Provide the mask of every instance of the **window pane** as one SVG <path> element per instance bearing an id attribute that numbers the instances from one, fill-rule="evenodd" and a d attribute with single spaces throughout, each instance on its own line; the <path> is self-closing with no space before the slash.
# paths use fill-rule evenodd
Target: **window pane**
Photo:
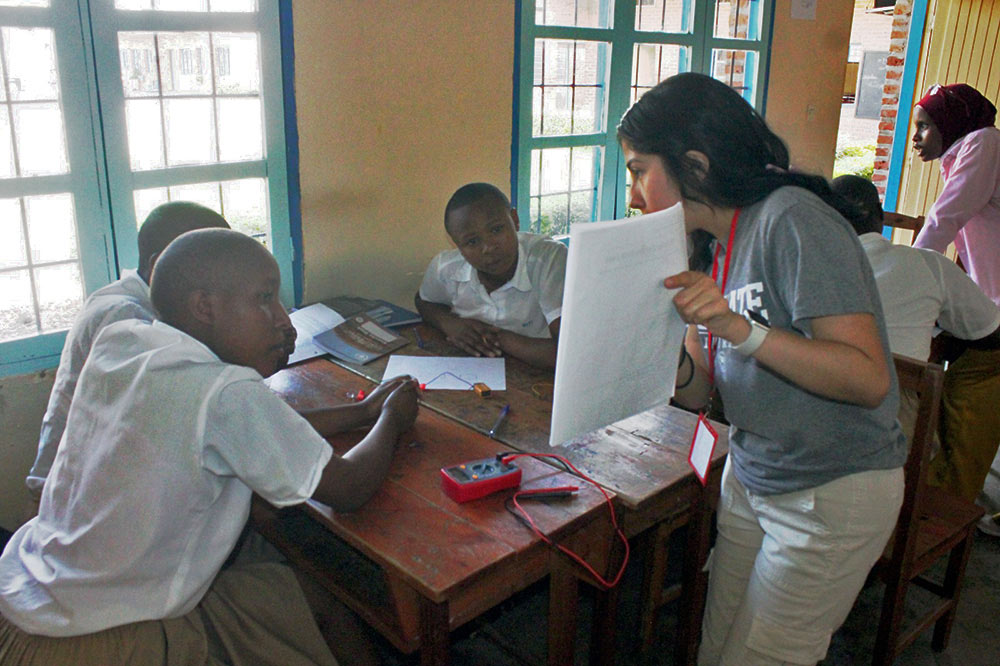
<path id="1" fill-rule="evenodd" d="M 631 100 L 632 104 L 645 92 L 661 81 L 675 74 L 690 70 L 690 48 L 673 45 L 649 44 L 635 44 L 633 51 L 633 68 L 631 90 Z"/>
<path id="2" fill-rule="evenodd" d="M 167 187 L 155 188 L 134 191 L 133 196 L 136 223 L 139 228 L 145 219 L 154 208 L 168 201 Z"/>
<path id="3" fill-rule="evenodd" d="M 125 98 L 153 96 L 157 95 L 159 91 L 158 71 L 156 64 L 156 48 L 155 37 L 154 33 L 132 32 L 119 32 L 118 36 L 121 71 L 124 94 Z"/>
<path id="4" fill-rule="evenodd" d="M 0 340 L 9 340 L 37 334 L 38 330 L 32 299 L 30 276 L 27 270 L 0 272 Z"/>
<path id="5" fill-rule="evenodd" d="M 602 28 L 610 27 L 610 18 L 613 14 L 614 8 L 614 0 L 537 0 L 535 6 L 535 20 L 537 25 L 551 25 Z"/>
<path id="6" fill-rule="evenodd" d="M 212 163 L 217 161 L 212 99 L 164 99 L 167 152 L 167 162 L 169 166 Z"/>
<path id="7" fill-rule="evenodd" d="M 134 99 L 125 101 L 126 122 L 131 169 L 138 170 L 160 168 L 164 167 L 164 155 L 162 129 L 161 100 L 148 100 Z"/>
<path id="8" fill-rule="evenodd" d="M 208 183 L 199 183 L 168 187 L 168 195 L 170 201 L 191 201 L 207 207 L 221 214 L 222 212 L 220 197 L 220 190 L 218 181 Z"/>
<path id="9" fill-rule="evenodd" d="M 530 225 L 532 230 L 540 233 L 553 234 L 567 233 L 571 223 L 585 221 L 593 221 L 597 215 L 597 184 L 599 179 L 602 150 L 596 147 L 546 149 L 532 151 L 531 162 Z"/>
<path id="10" fill-rule="evenodd" d="M 584 41 L 539 39 L 535 43 L 533 130 L 534 136 L 568 135 L 601 131 L 604 124 L 608 43 Z"/>
<path id="11" fill-rule="evenodd" d="M 162 94 L 166 96 L 185 95 L 212 95 L 212 82 L 210 68 L 209 33 L 184 32 L 182 33 L 157 33 L 157 42 Z"/>
<path id="12" fill-rule="evenodd" d="M 9 108 L 7 105 L 0 105 L 0 178 L 9 178 L 16 175 L 15 168 L 12 142 L 10 129 Z"/>
<path id="13" fill-rule="evenodd" d="M 252 12 L 256 11 L 256 0 L 209 0 L 211 12 Z"/>
<path id="14" fill-rule="evenodd" d="M 71 326 L 82 304 L 83 298 L 83 287 L 79 264 L 75 262 L 42 267 L 35 270 L 36 288 L 37 288 L 42 332 L 66 329 Z"/>
<path id="15" fill-rule="evenodd" d="M 690 32 L 693 13 L 692 2 L 688 0 L 636 0 L 636 7 L 635 30 L 642 31 L 680 33 Z"/>
<path id="16" fill-rule="evenodd" d="M 716 0 L 715 7 L 714 36 L 722 38 L 743 39 L 758 39 L 760 35 L 760 24 L 761 16 L 760 7 L 761 3 L 754 0 Z"/>
<path id="17" fill-rule="evenodd" d="M 752 104 L 754 97 L 753 85 L 755 80 L 758 63 L 758 53 L 754 51 L 719 49 L 714 49 L 712 57 L 713 61 L 713 77 L 725 83 L 740 93 L 743 98 Z"/>
<path id="18" fill-rule="evenodd" d="M 212 41 L 214 49 L 214 64 L 216 80 L 216 94 L 226 94 L 258 93 L 260 89 L 260 63 L 257 34 L 251 33 L 212 33 Z"/>
<path id="19" fill-rule="evenodd" d="M 232 228 L 251 236 L 270 248 L 271 246 L 267 185 L 265 180 L 261 178 L 221 182 L 224 216 Z"/>
<path id="20" fill-rule="evenodd" d="M 0 200 L 0 269 L 4 269 L 25 266 L 27 262 L 26 248 L 24 238 L 19 201 L 15 199 Z"/>
<path id="21" fill-rule="evenodd" d="M 31 247 L 32 263 L 38 263 L 72 260 L 79 256 L 72 196 L 66 192 L 60 194 L 24 197 L 28 231 Z"/>
<path id="22" fill-rule="evenodd" d="M 221 98 L 217 100 L 218 108 L 219 156 L 220 161 L 234 161 L 260 159 L 263 155 L 262 116 L 259 98 Z"/>
<path id="23" fill-rule="evenodd" d="M 0 0 L 0 6 L 27 7 L 48 7 L 50 3 L 50 0 Z"/>
<path id="24" fill-rule="evenodd" d="M 68 163 L 65 136 L 61 113 L 58 103 L 29 103 L 12 105 L 14 120 L 16 142 L 21 176 L 30 176 L 60 174 L 68 172 Z"/>
<path id="25" fill-rule="evenodd" d="M 2 38 L 11 100 L 30 101 L 40 100 L 51 101 L 58 99 L 58 78 L 55 65 L 54 38 L 52 30 L 40 28 L 25 29 L 15 28 L 2 28 Z"/>
<path id="26" fill-rule="evenodd" d="M 215 12 L 251 12 L 256 11 L 256 0 L 115 0 L 115 8 L 125 10 L 148 10 L 173 11 L 195 11 L 202 12 L 209 10 Z"/>

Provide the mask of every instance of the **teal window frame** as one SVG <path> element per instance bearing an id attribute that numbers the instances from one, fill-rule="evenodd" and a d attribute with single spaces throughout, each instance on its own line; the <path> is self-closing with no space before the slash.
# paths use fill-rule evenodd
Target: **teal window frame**
<path id="1" fill-rule="evenodd" d="M 87 295 L 117 279 L 122 269 L 137 267 L 137 224 L 132 193 L 136 189 L 245 178 L 265 178 L 268 184 L 271 248 L 282 274 L 281 300 L 291 307 L 301 298 L 300 219 L 298 212 L 297 138 L 295 134 L 293 89 L 283 80 L 292 75 L 291 0 L 259 0 L 257 13 L 209 13 L 115 10 L 113 0 L 51 0 L 50 7 L 0 7 L 0 26 L 50 27 L 54 30 L 70 171 L 66 175 L 0 179 L 0 198 L 68 191 L 73 194 L 84 290 Z M 120 30 L 163 31 L 253 31 L 259 35 L 261 58 L 261 96 L 264 119 L 264 155 L 263 159 L 133 172 L 130 167 L 116 32 Z M 36 371 L 57 366 L 66 335 L 65 330 L 0 342 L 0 377 Z"/>
<path id="2" fill-rule="evenodd" d="M 760 22 L 750 22 L 753 29 L 746 39 L 715 37 L 713 33 L 715 0 L 684 0 L 684 12 L 692 12 L 689 32 L 671 33 L 635 30 L 636 0 L 601 0 L 602 8 L 614 3 L 611 27 L 601 28 L 535 25 L 536 4 L 543 0 L 520 0 L 516 16 L 518 32 L 518 48 L 515 60 L 514 87 L 514 133 L 511 182 L 512 199 L 519 210 L 522 230 L 530 230 L 532 223 L 530 209 L 531 155 L 534 149 L 596 147 L 601 149 L 602 161 L 594 168 L 596 185 L 592 219 L 607 220 L 623 217 L 628 212 L 625 194 L 626 172 L 615 129 L 618 121 L 630 105 L 633 50 L 636 44 L 673 45 L 690 48 L 691 55 L 687 70 L 711 75 L 712 55 L 715 48 L 757 52 L 757 68 L 753 73 L 753 97 L 747 101 L 763 113 L 765 102 L 775 0 L 752 0 L 760 14 Z M 607 92 L 603 102 L 604 124 L 602 131 L 585 134 L 536 137 L 532 135 L 534 68 L 536 39 L 553 39 L 597 41 L 611 43 L 611 54 L 606 77 Z"/>

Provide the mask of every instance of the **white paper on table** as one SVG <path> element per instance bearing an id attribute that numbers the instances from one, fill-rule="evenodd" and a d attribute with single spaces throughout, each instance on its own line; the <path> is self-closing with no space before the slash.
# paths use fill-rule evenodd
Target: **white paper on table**
<path id="1" fill-rule="evenodd" d="M 472 390 L 470 385 L 479 382 L 485 383 L 493 391 L 506 390 L 505 363 L 504 358 L 480 357 L 446 357 L 391 355 L 383 375 L 383 380 L 402 375 L 409 375 L 415 377 L 419 383 L 427 383 L 426 390 L 448 389 L 457 390 Z"/>
<path id="2" fill-rule="evenodd" d="M 688 269 L 687 248 L 681 205 L 639 217 L 571 226 L 555 377 L 550 446 L 562 444 L 581 434 L 612 423 L 668 401 L 673 392 L 685 326 L 671 300 L 676 291 L 663 287 L 664 278 Z"/>
<path id="3" fill-rule="evenodd" d="M 313 343 L 313 337 L 330 329 L 343 322 L 344 318 L 334 310 L 321 303 L 317 303 L 289 313 L 290 319 L 297 332 L 296 347 L 288 362 L 290 364 L 325 354 L 325 351 Z"/>

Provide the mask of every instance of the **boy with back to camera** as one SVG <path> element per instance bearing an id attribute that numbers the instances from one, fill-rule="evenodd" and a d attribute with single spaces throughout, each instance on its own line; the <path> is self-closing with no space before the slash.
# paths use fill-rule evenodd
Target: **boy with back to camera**
<path id="1" fill-rule="evenodd" d="M 124 270 L 120 279 L 96 291 L 88 297 L 67 335 L 47 408 L 42 422 L 36 459 L 25 481 L 31 495 L 31 504 L 27 512 L 31 518 L 37 512 L 38 502 L 64 430 L 69 409 L 78 378 L 95 339 L 103 328 L 115 322 L 128 319 L 153 321 L 155 314 L 149 295 L 149 283 L 156 258 L 170 242 L 183 233 L 200 228 L 230 228 L 223 217 L 211 209 L 192 202 L 169 202 L 154 209 L 147 217 L 138 231 L 139 266 L 137 270 Z"/>
<path id="2" fill-rule="evenodd" d="M 932 339 L 939 329 L 950 335 L 946 353 L 952 362 L 945 373 L 940 424 L 941 450 L 932 459 L 928 469 L 928 481 L 970 501 L 977 501 L 1000 442 L 1000 413 L 995 406 L 1000 400 L 1000 310 L 990 298 L 955 262 L 932 250 L 891 243 L 881 235 L 883 212 L 876 188 L 871 182 L 857 176 L 845 175 L 833 180 L 832 190 L 867 213 L 864 221 L 852 222 L 873 269 L 885 316 L 891 351 L 922 360 L 929 359 Z M 899 420 L 909 436 L 916 419 L 917 397 L 904 392 L 901 397 Z M 973 372 L 964 372 L 962 363 L 968 355 L 995 361 L 983 365 Z M 1000 526 L 988 514 L 980 524 L 981 530 L 1000 537 Z"/>
<path id="3" fill-rule="evenodd" d="M 389 380 L 362 402 L 297 414 L 262 382 L 287 362 L 289 318 L 278 299 L 279 273 L 274 259 L 258 242 L 234 231 L 215 229 L 189 232 L 178 238 L 159 256 L 150 290 L 159 321 L 121 321 L 102 330 L 81 375 L 63 438 L 41 500 L 39 515 L 16 531 L 0 559 L 0 663 L 10 666 L 53 664 L 279 664 L 283 666 L 337 663 L 317 628 L 293 571 L 276 562 L 238 563 L 222 569 L 247 520 L 253 492 L 280 508 L 314 497 L 338 511 L 356 510 L 382 484 L 400 434 L 411 427 L 417 412 L 416 388 L 412 379 Z M 322 436 L 372 424 L 369 434 L 342 457 L 335 454 Z"/>
<path id="4" fill-rule="evenodd" d="M 445 212 L 445 229 L 458 249 L 442 252 L 430 262 L 415 300 L 416 307 L 426 322 L 442 331 L 450 342 L 472 355 L 492 357 L 510 355 L 536 366 L 551 368 L 555 367 L 567 253 L 566 246 L 545 236 L 518 231 L 519 220 L 507 197 L 495 186 L 485 183 L 470 183 L 458 189 L 448 202 Z"/>

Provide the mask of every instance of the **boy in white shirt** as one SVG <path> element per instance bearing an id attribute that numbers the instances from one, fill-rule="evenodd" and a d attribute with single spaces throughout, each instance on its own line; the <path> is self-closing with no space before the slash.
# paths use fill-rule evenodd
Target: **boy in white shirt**
<path id="1" fill-rule="evenodd" d="M 279 507 L 315 498 L 342 512 L 361 506 L 382 482 L 400 434 L 412 426 L 417 409 L 415 382 L 409 379 L 390 380 L 362 402 L 297 415 L 262 382 L 287 362 L 289 318 L 278 299 L 279 273 L 275 261 L 259 243 L 235 231 L 210 229 L 184 233 L 161 254 L 152 277 L 151 299 L 162 319 L 149 323 L 133 319 L 107 326 L 98 337 L 79 380 L 64 437 L 42 495 L 39 515 L 16 531 L 0 559 L 0 662 L 10 666 L 53 664 L 237 664 L 328 665 L 336 663 L 318 630 L 292 570 L 275 562 L 239 564 L 220 570 L 246 523 L 253 492 Z M 374 423 L 369 434 L 343 457 L 335 455 L 322 436 Z"/>
<path id="2" fill-rule="evenodd" d="M 445 228 L 457 248 L 437 254 L 427 269 L 414 303 L 424 320 L 442 331 L 450 342 L 472 355 L 493 357 L 508 354 L 534 365 L 551 368 L 555 366 L 567 252 L 566 246 L 543 235 L 520 232 L 517 213 L 506 196 L 495 186 L 485 183 L 470 183 L 458 189 L 447 204 L 445 212 Z"/>
<path id="3" fill-rule="evenodd" d="M 922 360 L 928 360 L 932 337 L 941 329 L 955 338 L 949 351 L 951 361 L 945 374 L 940 427 L 941 450 L 932 460 L 928 469 L 928 481 L 972 502 L 978 498 L 1000 443 L 1000 368 L 1000 310 L 972 279 L 948 258 L 932 250 L 891 243 L 881 235 L 883 213 L 875 186 L 865 179 L 855 176 L 842 176 L 832 181 L 832 189 L 866 213 L 867 220 L 853 224 L 873 270 L 883 307 L 891 351 Z M 901 394 L 899 419 L 908 435 L 912 433 L 916 417 L 917 399 L 905 392 Z M 989 515 L 981 525 L 993 534 L 1000 531 Z"/>
<path id="4" fill-rule="evenodd" d="M 229 228 L 227 222 L 215 211 L 191 202 L 170 202 L 157 207 L 147 216 L 138 233 L 139 266 L 137 270 L 124 270 L 120 279 L 99 289 L 88 297 L 66 337 L 53 387 L 42 423 L 36 459 L 26 479 L 26 484 L 33 499 L 27 511 L 29 518 L 37 513 L 39 499 L 62 436 L 75 387 L 94 340 L 103 328 L 117 321 L 135 319 L 151 322 L 155 317 L 149 294 L 149 283 L 155 259 L 173 239 L 185 232 L 203 228 Z"/>

